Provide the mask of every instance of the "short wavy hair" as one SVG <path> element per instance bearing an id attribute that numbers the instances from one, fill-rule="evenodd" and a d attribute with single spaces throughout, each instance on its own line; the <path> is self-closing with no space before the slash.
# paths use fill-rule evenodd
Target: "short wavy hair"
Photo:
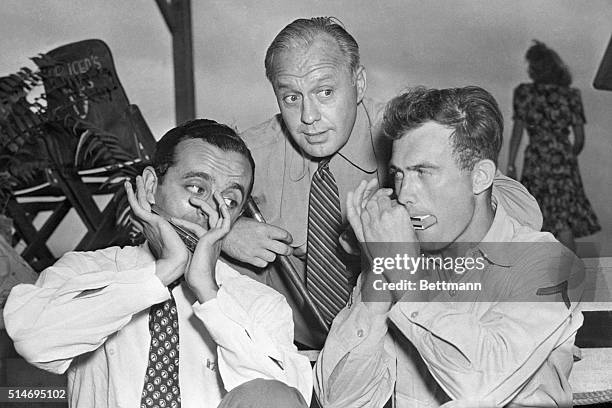
<path id="1" fill-rule="evenodd" d="M 271 83 L 274 78 L 274 64 L 277 54 L 285 50 L 296 48 L 306 48 L 311 46 L 321 35 L 326 35 L 333 39 L 337 44 L 340 50 L 345 57 L 347 65 L 354 75 L 360 63 L 359 47 L 353 36 L 347 32 L 340 20 L 334 17 L 314 17 L 309 19 L 299 19 L 295 20 L 282 29 L 274 39 L 267 50 L 265 58 L 265 68 L 266 76 Z"/>
<path id="2" fill-rule="evenodd" d="M 497 165 L 498 156 L 503 142 L 503 117 L 496 101 L 490 93 L 480 87 L 470 86 L 459 88 L 437 89 L 430 89 L 421 86 L 413 88 L 394 98 L 387 104 L 383 119 L 382 128 L 385 135 L 394 140 L 399 139 L 404 136 L 406 132 L 418 128 L 428 122 L 432 121 L 448 127 L 454 129 L 450 139 L 455 160 L 462 170 L 472 170 L 479 160 L 488 159 L 493 161 Z"/>
<path id="3" fill-rule="evenodd" d="M 552 84 L 563 86 L 570 86 L 572 82 L 572 77 L 568 68 L 558 54 L 553 50 L 549 48 L 542 42 L 534 40 L 534 44 L 527 50 L 525 57 L 529 65 L 529 76 L 535 83 Z"/>

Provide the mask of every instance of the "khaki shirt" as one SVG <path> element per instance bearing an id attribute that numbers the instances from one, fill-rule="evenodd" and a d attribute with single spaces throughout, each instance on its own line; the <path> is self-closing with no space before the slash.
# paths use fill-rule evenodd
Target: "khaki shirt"
<path id="1" fill-rule="evenodd" d="M 454 407 L 571 407 L 572 393 L 568 380 L 573 361 L 575 335 L 584 319 L 577 307 L 584 288 L 584 269 L 579 259 L 548 234 L 522 226 L 499 205 L 492 226 L 483 240 L 468 256 L 484 258 L 485 269 L 465 272 L 458 282 L 483 284 L 481 291 L 442 290 L 433 292 L 422 302 L 400 301 L 386 314 L 375 314 L 362 302 L 359 282 L 353 293 L 353 301 L 337 315 L 315 369 L 315 391 L 325 408 L 356 406 L 363 407 L 381 407 L 393 395 L 397 408 L 437 407 L 446 403 Z M 431 273 L 430 280 L 445 280 L 443 272 Z"/>

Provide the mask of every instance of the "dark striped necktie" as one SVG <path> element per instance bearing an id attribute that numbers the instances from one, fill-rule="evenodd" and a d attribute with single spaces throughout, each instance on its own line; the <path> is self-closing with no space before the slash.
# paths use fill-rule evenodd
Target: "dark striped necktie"
<path id="1" fill-rule="evenodd" d="M 149 330 L 151 337 L 149 357 L 141 399 L 141 408 L 157 407 L 180 408 L 181 402 L 178 372 L 179 368 L 179 345 L 178 316 L 175 301 L 171 294 L 171 298 L 164 302 L 151 306 L 149 313 Z"/>
<path id="2" fill-rule="evenodd" d="M 341 233 L 342 221 L 340 202 L 337 184 L 329 168 L 329 157 L 321 161 L 312 179 L 309 198 L 308 228 L 307 239 L 307 287 L 324 318 L 330 323 L 337 314 L 347 303 L 349 296 L 349 273 L 340 256 L 339 238 Z"/>

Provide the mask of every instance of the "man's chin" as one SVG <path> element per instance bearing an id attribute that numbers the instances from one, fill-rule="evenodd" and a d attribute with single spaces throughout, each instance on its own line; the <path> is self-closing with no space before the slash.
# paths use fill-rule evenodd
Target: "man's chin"
<path id="1" fill-rule="evenodd" d="M 324 143 L 316 144 L 306 143 L 302 145 L 302 148 L 306 154 L 312 157 L 319 158 L 327 157 L 332 155 L 336 153 L 338 149 L 333 145 L 329 143 Z"/>
<path id="2" fill-rule="evenodd" d="M 441 251 L 449 245 L 448 243 L 436 242 L 421 242 L 421 250 L 428 253 Z"/>
<path id="3" fill-rule="evenodd" d="M 427 231 L 417 231 L 417 238 L 419 239 L 421 250 L 424 252 L 438 252 L 444 249 L 451 244 L 442 240 L 438 237 L 434 236 L 434 234 L 428 234 Z"/>

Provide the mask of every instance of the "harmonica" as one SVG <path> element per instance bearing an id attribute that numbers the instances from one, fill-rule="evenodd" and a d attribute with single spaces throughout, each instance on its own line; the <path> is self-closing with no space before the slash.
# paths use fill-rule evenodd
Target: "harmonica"
<path id="1" fill-rule="evenodd" d="M 424 230 L 430 227 L 436 223 L 437 221 L 436 217 L 430 214 L 426 215 L 418 216 L 411 216 L 410 219 L 413 226 L 414 230 Z"/>
<path id="2" fill-rule="evenodd" d="M 199 240 L 197 236 L 192 232 L 178 225 L 171 220 L 171 216 L 155 204 L 151 204 L 151 212 L 158 215 L 163 218 L 172 226 L 188 249 L 192 254 L 195 250 Z"/>
<path id="3" fill-rule="evenodd" d="M 283 270 L 292 281 L 304 301 L 313 313 L 316 320 L 327 333 L 329 330 L 329 326 L 314 303 L 301 278 L 291 262 L 287 257 L 279 255 L 277 259 Z M 189 251 L 194 252 L 199 240 L 197 236 L 190 231 L 173 222 L 172 217 L 157 205 L 151 203 L 151 212 L 160 216 L 166 220 L 174 229 L 187 247 Z M 261 223 L 265 223 L 263 216 L 252 199 L 250 197 L 245 206 L 255 220 Z"/>

